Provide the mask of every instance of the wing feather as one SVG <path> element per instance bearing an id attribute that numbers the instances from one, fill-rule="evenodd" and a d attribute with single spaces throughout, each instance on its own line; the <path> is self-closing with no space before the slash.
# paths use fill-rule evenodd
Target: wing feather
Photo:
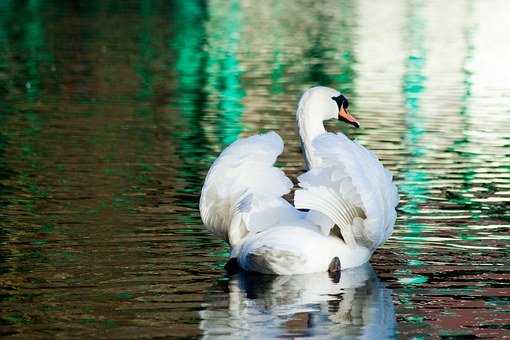
<path id="1" fill-rule="evenodd" d="M 313 211 L 322 213 L 331 219 L 330 228 L 334 223 L 339 227 L 344 240 L 349 246 L 353 243 L 362 244 L 373 250 L 383 243 L 392 232 L 396 217 L 395 208 L 399 201 L 398 193 L 391 174 L 382 165 L 375 154 L 358 143 L 350 140 L 342 134 L 327 133 L 316 138 L 313 143 L 316 154 L 321 161 L 319 167 L 314 168 L 299 177 L 301 189 L 297 190 L 295 196 L 295 204 L 297 208 L 307 208 Z"/>
<path id="2" fill-rule="evenodd" d="M 224 150 L 210 168 L 202 189 L 200 201 L 200 212 L 204 225 L 212 232 L 228 241 L 232 245 L 239 243 L 250 231 L 254 232 L 271 226 L 283 219 L 292 218 L 298 212 L 280 196 L 289 192 L 293 185 L 281 169 L 274 167 L 274 163 L 283 150 L 283 142 L 280 136 L 274 132 L 239 139 Z"/>

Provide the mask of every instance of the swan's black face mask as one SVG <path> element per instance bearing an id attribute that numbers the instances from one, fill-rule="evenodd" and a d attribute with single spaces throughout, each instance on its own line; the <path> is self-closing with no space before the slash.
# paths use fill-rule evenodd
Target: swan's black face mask
<path id="1" fill-rule="evenodd" d="M 339 114 L 338 115 L 338 119 L 343 121 L 354 126 L 354 127 L 359 128 L 359 124 L 355 118 L 349 113 L 348 108 L 349 104 L 347 99 L 344 95 L 340 95 L 332 98 L 336 103 L 338 107 Z"/>

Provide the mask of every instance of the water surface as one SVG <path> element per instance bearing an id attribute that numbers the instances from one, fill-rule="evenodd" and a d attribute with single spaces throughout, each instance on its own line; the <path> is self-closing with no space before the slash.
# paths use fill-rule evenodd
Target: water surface
<path id="1" fill-rule="evenodd" d="M 470 1 L 279 1 L 272 4 L 258 1 L 107 1 L 67 2 L 30 0 L 2 2 L 0 9 L 0 335 L 16 338 L 39 337 L 81 337 L 122 338 L 166 336 L 236 338 L 240 336 L 281 337 L 411 338 L 472 337 L 501 338 L 510 334 L 509 282 L 510 170 L 510 69 L 507 62 L 510 2 L 502 0 Z M 278 163 L 292 179 L 304 171 L 292 114 L 302 90 L 317 84 L 335 87 L 346 94 L 363 128 L 355 130 L 333 121 L 327 129 L 344 132 L 376 152 L 395 177 L 401 197 L 394 235 L 372 256 L 372 265 L 344 273 L 337 284 L 321 274 L 282 278 L 241 275 L 226 277 L 222 268 L 228 257 L 228 246 L 205 231 L 198 212 L 198 200 L 203 178 L 219 151 L 239 137 L 275 129 L 287 143 Z"/>

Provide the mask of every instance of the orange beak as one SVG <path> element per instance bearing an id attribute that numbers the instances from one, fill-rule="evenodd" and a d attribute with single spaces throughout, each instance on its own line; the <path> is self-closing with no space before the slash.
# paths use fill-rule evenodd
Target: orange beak
<path id="1" fill-rule="evenodd" d="M 359 124 L 357 120 L 349 113 L 347 109 L 343 107 L 343 104 L 342 106 L 339 113 L 338 119 L 343 121 L 354 126 L 354 127 L 359 128 Z"/>

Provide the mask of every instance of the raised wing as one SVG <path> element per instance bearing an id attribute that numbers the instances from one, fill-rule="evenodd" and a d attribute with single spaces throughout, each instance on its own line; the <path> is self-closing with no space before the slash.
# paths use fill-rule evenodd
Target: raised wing
<path id="1" fill-rule="evenodd" d="M 274 132 L 239 139 L 224 150 L 212 165 L 205 180 L 202 190 L 200 201 L 200 213 L 205 226 L 212 232 L 225 239 L 233 246 L 237 244 L 250 232 L 256 232 L 282 222 L 294 219 L 298 213 L 294 207 L 284 200 L 281 196 L 289 192 L 293 185 L 291 181 L 286 177 L 282 170 L 273 166 L 277 157 L 283 152 L 283 142 L 279 135 Z"/>
<path id="2" fill-rule="evenodd" d="M 327 133 L 316 138 L 313 142 L 314 148 L 321 161 L 320 166 L 312 169 L 298 178 L 302 189 L 297 190 L 295 194 L 295 207 L 302 209 L 310 209 L 309 218 L 321 226 L 323 233 L 328 234 L 335 231 L 334 226 L 338 226 L 342 239 L 350 246 L 361 245 L 374 250 L 386 240 L 392 232 L 396 217 L 395 208 L 399 201 L 397 189 L 392 180 L 392 176 L 383 166 L 375 155 L 357 142 L 349 140 L 346 136 L 339 134 Z"/>

